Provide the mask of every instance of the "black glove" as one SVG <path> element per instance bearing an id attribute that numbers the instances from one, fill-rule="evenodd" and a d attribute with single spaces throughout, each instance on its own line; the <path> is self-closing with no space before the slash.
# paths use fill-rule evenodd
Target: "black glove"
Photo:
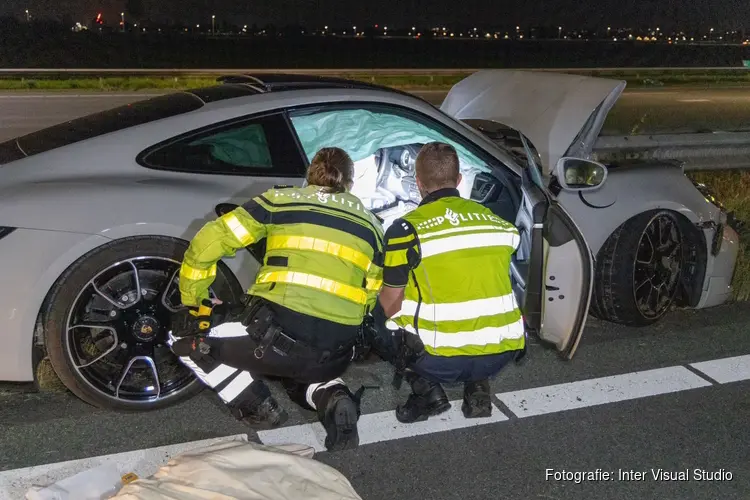
<path id="1" fill-rule="evenodd" d="M 212 303 L 208 300 L 204 300 L 198 308 L 192 307 L 188 307 L 175 313 L 172 319 L 172 332 L 175 337 L 183 337 L 208 333 L 212 325 Z"/>
<path id="2" fill-rule="evenodd" d="M 367 358 L 372 348 L 373 343 L 375 339 L 375 335 L 371 316 L 366 316 L 360 326 L 355 345 L 355 353 L 352 361 L 357 362 L 362 361 Z"/>

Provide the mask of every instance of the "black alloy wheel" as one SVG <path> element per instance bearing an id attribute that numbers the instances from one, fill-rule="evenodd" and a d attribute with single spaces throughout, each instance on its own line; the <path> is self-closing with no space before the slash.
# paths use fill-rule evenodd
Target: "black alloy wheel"
<path id="1" fill-rule="evenodd" d="M 179 287 L 179 269 L 187 244 L 182 241 L 158 236 L 142 236 L 113 241 L 84 255 L 66 271 L 52 290 L 44 322 L 46 348 L 54 370 L 69 390 L 88 403 L 103 408 L 132 411 L 144 411 L 167 407 L 189 398 L 203 389 L 203 385 L 171 351 L 168 341 L 173 314 L 182 308 Z M 228 268 L 220 262 L 210 295 L 228 302 L 236 302 L 242 295 L 242 288 Z"/>
<path id="2" fill-rule="evenodd" d="M 67 324 L 67 351 L 76 370 L 94 389 L 112 398 L 130 401 L 148 402 L 179 393 L 193 381 L 192 372 L 180 363 L 170 350 L 167 341 L 172 314 L 178 311 L 180 305 L 178 283 L 179 262 L 164 258 L 143 256 L 116 263 L 98 274 L 81 290 L 71 309 Z"/>
<path id="3" fill-rule="evenodd" d="M 679 225 L 673 216 L 664 212 L 654 216 L 642 233 L 639 242 L 633 272 L 633 293 L 639 311 L 644 318 L 651 319 L 660 317 L 671 305 L 677 291 L 682 264 L 682 240 Z"/>

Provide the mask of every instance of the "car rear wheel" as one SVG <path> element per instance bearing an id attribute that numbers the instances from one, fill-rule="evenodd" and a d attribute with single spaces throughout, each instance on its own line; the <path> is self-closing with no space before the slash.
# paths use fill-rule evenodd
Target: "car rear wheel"
<path id="1" fill-rule="evenodd" d="M 82 400 L 101 408 L 120 410 L 143 411 L 166 407 L 188 399 L 204 387 L 171 351 L 166 343 L 172 315 L 181 307 L 178 280 L 179 266 L 187 247 L 185 242 L 166 237 L 146 236 L 121 239 L 102 246 L 81 257 L 58 280 L 51 292 L 44 323 L 46 348 L 53 368 L 67 388 Z M 226 266 L 220 263 L 211 293 L 225 301 L 237 301 L 243 291 L 236 279 Z"/>
<path id="2" fill-rule="evenodd" d="M 656 210 L 641 214 L 627 221 L 612 234 L 600 251 L 596 264 L 595 287 L 592 302 L 592 314 L 601 319 L 632 326 L 645 326 L 654 323 L 663 317 L 670 308 L 678 291 L 683 258 L 683 237 L 677 215 L 672 212 Z"/>

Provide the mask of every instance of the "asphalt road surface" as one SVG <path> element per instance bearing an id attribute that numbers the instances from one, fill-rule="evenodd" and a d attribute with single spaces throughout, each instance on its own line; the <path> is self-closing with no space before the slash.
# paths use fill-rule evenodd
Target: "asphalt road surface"
<path id="1" fill-rule="evenodd" d="M 750 130 L 750 88 L 694 89 L 666 88 L 666 89 L 626 91 L 610 114 L 602 132 L 607 135 L 682 132 L 686 133 L 713 130 Z M 19 92 L 0 94 L 0 142 L 41 128 L 92 113 L 157 95 L 152 93 L 46 93 Z M 438 105 L 446 95 L 443 91 L 414 92 Z"/>
<path id="2" fill-rule="evenodd" d="M 493 384 L 496 406 L 490 419 L 471 422 L 460 417 L 460 402 L 446 414 L 409 427 L 395 423 L 393 408 L 409 394 L 405 384 L 399 393 L 389 386 L 391 371 L 379 361 L 353 366 L 345 377 L 354 389 L 362 384 L 381 388 L 366 391 L 360 423 L 361 447 L 338 453 L 319 452 L 317 458 L 341 471 L 365 500 L 417 499 L 613 499 L 746 499 L 750 486 L 750 432 L 746 424 L 750 408 L 750 309 L 743 305 L 727 305 L 700 312 L 676 311 L 654 327 L 633 330 L 590 319 L 576 358 L 566 363 L 544 347 L 532 344 L 525 364 L 509 367 Z M 143 414 L 117 414 L 94 409 L 66 393 L 22 393 L 8 391 L 0 397 L 0 472 L 0 497 L 12 499 L 35 481 L 54 480 L 110 459 L 141 474 L 149 474 L 171 454 L 203 444 L 193 442 L 247 433 L 223 408 L 209 390 L 176 407 Z M 322 449 L 316 415 L 295 407 L 273 387 L 291 415 L 284 428 L 248 435 L 266 444 L 296 442 Z M 645 473 L 640 479 L 621 477 L 621 470 Z M 658 470 L 669 473 L 674 480 L 653 479 Z M 450 388 L 449 398 L 460 399 L 460 388 Z M 570 473 L 589 473 L 579 482 Z M 688 471 L 687 480 L 678 479 L 677 473 Z"/>

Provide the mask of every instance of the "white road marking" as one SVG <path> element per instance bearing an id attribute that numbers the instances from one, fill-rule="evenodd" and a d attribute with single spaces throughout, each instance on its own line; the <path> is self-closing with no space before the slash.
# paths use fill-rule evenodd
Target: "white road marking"
<path id="1" fill-rule="evenodd" d="M 89 469 L 110 463 L 117 464 L 120 473 L 125 474 L 129 472 L 135 473 L 140 477 L 147 477 L 153 474 L 173 456 L 186 452 L 224 442 L 248 439 L 245 434 L 203 440 L 101 456 L 42 465 L 0 472 L 0 498 L 6 500 L 22 499 L 31 486 L 46 486 Z"/>
<path id="2" fill-rule="evenodd" d="M 682 365 L 650 370 L 497 394 L 498 398 L 519 418 L 583 408 L 707 387 L 713 385 Z M 191 442 L 69 461 L 42 465 L 0 472 L 0 499 L 20 499 L 32 485 L 48 485 L 88 469 L 108 463 L 116 463 L 121 473 L 134 472 L 143 478 L 151 475 L 174 455 L 220 442 L 247 439 L 244 434 Z M 452 408 L 441 415 L 413 424 L 400 424 L 395 418 L 394 410 L 362 415 L 358 424 L 361 445 L 496 423 L 500 423 L 511 420 L 499 409 L 494 406 L 492 416 L 485 419 L 465 419 L 461 412 L 462 400 L 452 402 Z M 317 452 L 324 451 L 325 432 L 320 422 L 257 432 L 260 439 L 265 445 L 298 444 L 312 446 Z M 750 380 L 750 355 L 746 355 L 690 364 L 690 366 L 722 384 Z"/>
<path id="3" fill-rule="evenodd" d="M 600 378 L 506 393 L 496 394 L 497 398 L 501 401 L 517 416 L 521 418 L 641 398 L 709 386 L 713 385 L 682 366 L 671 367 Z"/>
<path id="4" fill-rule="evenodd" d="M 750 355 L 740 356 L 690 364 L 690 366 L 697 370 L 702 372 L 721 384 L 731 383 L 739 381 L 750 380 Z"/>
<path id="5" fill-rule="evenodd" d="M 475 419 L 465 419 L 461 411 L 462 400 L 451 401 L 451 408 L 444 413 L 424 421 L 411 424 L 403 424 L 397 421 L 394 410 L 384 412 L 362 415 L 358 423 L 358 431 L 361 445 L 465 428 L 475 426 L 507 421 L 508 417 L 497 409 L 493 407 L 493 413 L 489 418 Z M 306 424 L 257 432 L 260 439 L 265 445 L 275 445 L 292 443 L 310 446 L 319 452 L 324 450 L 325 430 L 319 422 Z"/>
<path id="6" fill-rule="evenodd" d="M 689 103 L 697 103 L 708 102 L 712 102 L 712 100 L 708 99 L 679 99 L 678 102 Z"/>

